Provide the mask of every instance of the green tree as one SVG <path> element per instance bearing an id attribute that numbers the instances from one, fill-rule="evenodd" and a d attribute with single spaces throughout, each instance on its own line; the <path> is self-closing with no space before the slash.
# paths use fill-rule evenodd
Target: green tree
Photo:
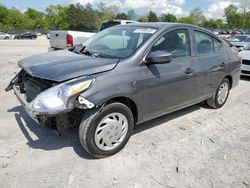
<path id="1" fill-rule="evenodd" d="M 174 15 L 169 13 L 167 14 L 162 14 L 160 18 L 161 21 L 164 22 L 177 22 L 177 17 Z"/>
<path id="2" fill-rule="evenodd" d="M 149 20 L 148 19 L 148 15 L 144 15 L 139 18 L 139 22 L 148 22 Z"/>
<path id="3" fill-rule="evenodd" d="M 225 12 L 224 10 L 226 18 L 229 28 L 237 28 L 240 24 L 241 20 L 241 16 L 238 12 L 237 14 L 238 8 L 238 7 L 232 4 L 230 5 L 226 8 L 225 7 Z"/>
<path id="4" fill-rule="evenodd" d="M 139 17 L 134 10 L 129 10 L 127 13 L 128 18 L 131 20 L 138 20 L 139 18 Z"/>
<path id="5" fill-rule="evenodd" d="M 8 14 L 8 9 L 4 6 L 0 4 L 0 29 L 5 29 L 5 23 L 6 25 L 5 21 Z"/>
<path id="6" fill-rule="evenodd" d="M 34 23 L 35 22 L 26 15 L 22 13 L 17 9 L 16 8 L 12 8 L 8 10 L 8 13 L 6 17 L 3 22 L 4 24 L 5 22 L 5 28 L 8 29 L 16 29 L 23 30 L 32 28 L 32 26 Z"/>
<path id="7" fill-rule="evenodd" d="M 148 15 L 148 22 L 158 22 L 159 20 L 156 14 L 157 13 L 155 13 L 151 11 L 150 11 Z"/>
<path id="8" fill-rule="evenodd" d="M 203 22 L 203 26 L 207 28 L 217 29 L 221 29 L 224 25 L 223 24 L 223 20 L 219 19 L 210 19 L 208 20 L 207 20 Z"/>
<path id="9" fill-rule="evenodd" d="M 88 3 L 85 7 L 78 3 L 78 4 L 75 5 L 73 4 L 70 5 L 66 12 L 67 18 L 67 22 L 69 26 L 69 29 L 73 30 L 84 31 L 92 31 L 97 29 L 97 23 L 96 25 L 97 17 L 95 11 L 93 10 L 91 5 L 89 4 Z"/>
<path id="10" fill-rule="evenodd" d="M 194 18 L 190 17 L 183 17 L 177 20 L 179 21 L 177 22 L 182 23 L 186 23 L 196 25 L 198 25 L 197 19 L 196 21 Z"/>
<path id="11" fill-rule="evenodd" d="M 198 24 L 202 24 L 205 20 L 206 22 L 206 18 L 203 14 L 203 11 L 198 7 L 196 8 L 195 8 L 192 10 L 191 11 L 189 15 L 189 17 L 194 19 Z"/>
<path id="12" fill-rule="evenodd" d="M 35 9 L 29 8 L 28 8 L 26 12 L 24 14 L 28 16 L 29 18 L 33 20 L 33 22 L 32 29 L 36 30 L 37 29 L 47 29 L 48 27 L 48 25 L 45 19 L 45 14 L 42 12 L 36 11 Z"/>
<path id="13" fill-rule="evenodd" d="M 128 20 L 129 18 L 127 14 L 123 13 L 118 13 L 115 18 L 115 19 L 119 19 Z"/>
<path id="14" fill-rule="evenodd" d="M 66 12 L 68 8 L 67 6 L 56 5 L 52 5 L 48 7 L 47 7 L 45 11 L 46 13 L 46 19 L 48 23 L 49 27 L 49 29 L 67 29 L 69 25 L 68 24 L 67 20 L 67 16 Z"/>

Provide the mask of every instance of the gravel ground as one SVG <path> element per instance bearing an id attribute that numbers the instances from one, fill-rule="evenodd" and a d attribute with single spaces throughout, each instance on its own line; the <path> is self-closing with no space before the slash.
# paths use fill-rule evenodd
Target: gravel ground
<path id="1" fill-rule="evenodd" d="M 60 137 L 50 130 L 35 123 L 25 112 L 11 91 L 7 94 L 4 90 L 17 67 L 16 62 L 25 57 L 47 51 L 48 41 L 43 36 L 35 40 L 18 40 L 0 41 L 0 149 L 0 187 L 16 187 L 20 188 L 39 187 L 135 187 L 160 187 L 189 188 L 193 187 L 200 188 L 250 188 L 250 79 L 242 79 L 237 87 L 231 91 L 228 101 L 224 107 L 218 110 L 209 109 L 203 105 L 196 105 L 137 126 L 134 134 L 121 152 L 111 157 L 97 160 L 90 157 L 81 147 L 78 137 L 78 128 L 70 129 L 67 133 Z"/>

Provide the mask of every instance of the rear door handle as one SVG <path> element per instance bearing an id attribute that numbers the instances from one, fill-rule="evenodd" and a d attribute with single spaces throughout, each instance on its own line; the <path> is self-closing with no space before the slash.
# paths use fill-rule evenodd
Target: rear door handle
<path id="1" fill-rule="evenodd" d="M 189 74 L 189 75 L 193 73 L 194 71 L 194 69 L 188 68 L 187 68 L 185 72 L 185 74 Z"/>

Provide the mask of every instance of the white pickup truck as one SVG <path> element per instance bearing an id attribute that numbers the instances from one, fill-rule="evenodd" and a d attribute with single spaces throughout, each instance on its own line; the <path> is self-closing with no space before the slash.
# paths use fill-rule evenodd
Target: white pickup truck
<path id="1" fill-rule="evenodd" d="M 50 45 L 49 51 L 60 50 L 77 45 L 82 43 L 89 38 L 95 34 L 96 33 L 88 32 L 82 32 L 67 30 L 52 30 L 54 31 L 50 31 L 49 35 L 50 35 L 49 39 Z M 128 20 L 111 20 L 107 21 L 104 21 L 100 26 L 99 32 L 107 28 L 117 25 L 122 25 L 132 23 L 136 23 L 136 21 Z"/>

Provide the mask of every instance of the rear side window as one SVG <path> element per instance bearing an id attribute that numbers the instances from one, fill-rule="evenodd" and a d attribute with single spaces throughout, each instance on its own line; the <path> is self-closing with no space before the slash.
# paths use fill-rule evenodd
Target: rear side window
<path id="1" fill-rule="evenodd" d="M 213 37 L 204 33 L 195 31 L 194 33 L 195 37 L 195 41 L 196 51 L 198 55 L 205 54 L 214 53 L 219 51 L 221 47 L 222 43 Z"/>
<path id="2" fill-rule="evenodd" d="M 164 35 L 159 39 L 156 41 L 151 50 L 152 51 L 165 51 L 171 53 L 172 53 L 173 58 L 187 57 L 191 55 L 191 51 L 190 42 L 189 33 L 187 29 L 177 29 L 179 30 L 174 30 L 169 32 Z"/>

